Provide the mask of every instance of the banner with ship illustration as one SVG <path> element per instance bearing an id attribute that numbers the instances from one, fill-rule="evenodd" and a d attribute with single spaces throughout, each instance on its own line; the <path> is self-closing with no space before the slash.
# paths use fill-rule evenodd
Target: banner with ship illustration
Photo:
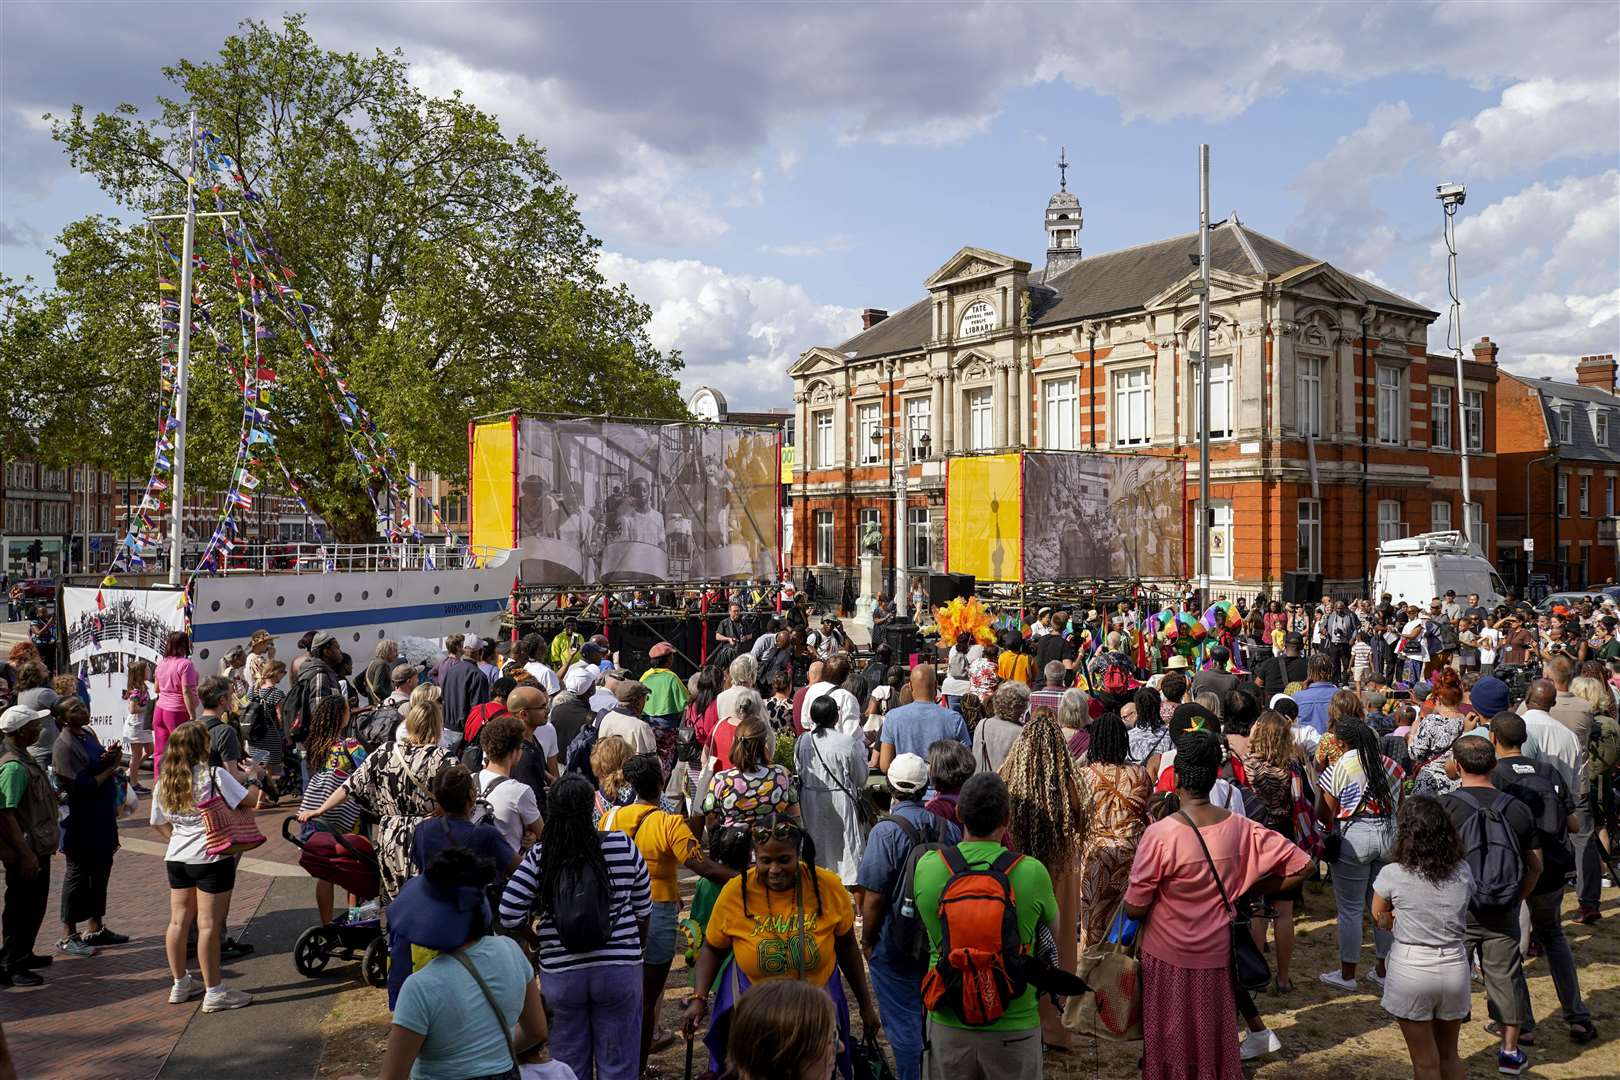
<path id="1" fill-rule="evenodd" d="M 171 632 L 185 629 L 184 596 L 180 590 L 65 587 L 61 598 L 71 671 L 87 684 L 93 730 L 104 745 L 122 739 L 128 710 L 125 696 L 131 663 L 140 660 L 154 666 L 161 657 L 166 639 Z"/>
<path id="2" fill-rule="evenodd" d="M 780 445 L 776 430 L 729 425 L 524 417 L 477 424 L 472 435 L 472 520 L 474 544 L 511 543 L 521 549 L 520 581 L 532 585 L 632 584 L 774 580 L 780 568 Z"/>

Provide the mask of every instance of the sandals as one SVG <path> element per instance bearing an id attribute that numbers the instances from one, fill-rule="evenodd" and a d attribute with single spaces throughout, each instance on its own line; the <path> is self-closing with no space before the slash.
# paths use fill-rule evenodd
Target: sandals
<path id="1" fill-rule="evenodd" d="M 1569 1036 L 1574 1043 L 1582 1044 L 1590 1042 L 1597 1038 L 1598 1033 L 1594 1024 L 1589 1020 L 1572 1022 L 1569 1026 Z"/>

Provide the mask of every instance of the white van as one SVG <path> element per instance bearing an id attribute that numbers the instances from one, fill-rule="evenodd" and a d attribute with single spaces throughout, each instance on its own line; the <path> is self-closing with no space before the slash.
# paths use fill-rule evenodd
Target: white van
<path id="1" fill-rule="evenodd" d="M 1427 605 L 1431 599 L 1443 596 L 1450 589 L 1464 603 L 1470 594 L 1478 594 L 1482 607 L 1493 608 L 1507 599 L 1507 588 L 1490 563 L 1477 552 L 1459 531 L 1427 533 L 1381 543 L 1373 583 L 1373 599 L 1379 599 L 1387 592 L 1395 601 Z"/>

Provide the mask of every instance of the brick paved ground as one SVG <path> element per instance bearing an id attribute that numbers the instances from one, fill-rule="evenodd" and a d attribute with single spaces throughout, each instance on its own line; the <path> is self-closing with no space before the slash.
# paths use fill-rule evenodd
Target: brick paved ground
<path id="1" fill-rule="evenodd" d="M 139 815 L 122 823 L 121 835 L 125 843 L 115 862 L 109 894 L 107 925 L 131 937 L 130 944 L 103 950 L 92 959 L 56 955 L 42 988 L 0 990 L 0 1016 L 20 1077 L 59 1080 L 153 1080 L 194 1017 L 205 1024 L 221 1016 L 199 1014 L 200 999 L 186 1005 L 168 1005 L 166 995 L 170 980 L 162 942 L 168 916 L 168 888 L 162 860 L 162 839 L 144 822 L 148 804 L 144 800 Z M 258 822 L 270 841 L 243 861 L 232 901 L 229 932 L 237 935 L 257 910 L 276 876 L 303 876 L 296 866 L 297 851 L 280 838 L 279 826 L 288 809 L 261 811 Z M 53 858 L 51 902 L 35 951 L 52 954 L 61 930 L 57 918 L 63 858 Z M 238 973 L 227 963 L 224 974 L 229 983 Z M 233 984 L 250 991 L 256 988 L 238 980 Z"/>

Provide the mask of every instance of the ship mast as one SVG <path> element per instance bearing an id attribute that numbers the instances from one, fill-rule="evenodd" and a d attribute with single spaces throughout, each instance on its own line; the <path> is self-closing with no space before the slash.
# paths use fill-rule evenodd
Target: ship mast
<path id="1" fill-rule="evenodd" d="M 180 275 L 181 315 L 179 322 L 176 376 L 175 417 L 177 418 L 172 486 L 171 555 L 168 578 L 171 587 L 180 588 L 184 542 L 184 487 L 188 426 L 187 409 L 192 311 L 193 260 L 196 216 L 194 171 L 197 130 L 196 112 L 194 106 L 189 117 L 187 153 L 185 204 Z"/>

